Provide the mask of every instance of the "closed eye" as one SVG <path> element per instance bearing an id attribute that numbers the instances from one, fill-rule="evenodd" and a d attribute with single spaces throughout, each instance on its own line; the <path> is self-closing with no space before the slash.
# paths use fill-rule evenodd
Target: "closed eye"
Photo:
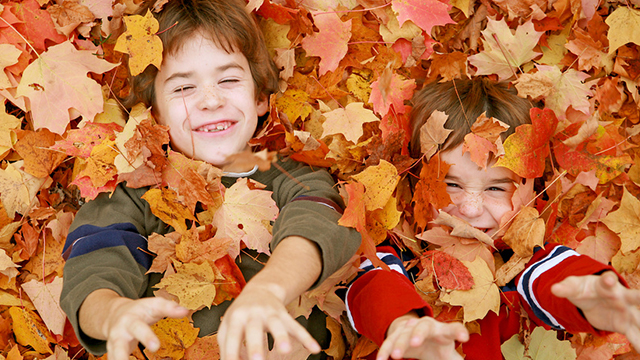
<path id="1" fill-rule="evenodd" d="M 193 86 L 181 86 L 177 88 L 172 92 L 177 93 L 181 93 L 187 90 L 194 88 Z"/>
<path id="2" fill-rule="evenodd" d="M 458 184 L 454 183 L 446 183 L 447 187 L 456 188 L 461 188 Z"/>
<path id="3" fill-rule="evenodd" d="M 487 191 L 506 191 L 505 189 L 498 187 L 493 186 L 488 188 L 487 187 Z"/>

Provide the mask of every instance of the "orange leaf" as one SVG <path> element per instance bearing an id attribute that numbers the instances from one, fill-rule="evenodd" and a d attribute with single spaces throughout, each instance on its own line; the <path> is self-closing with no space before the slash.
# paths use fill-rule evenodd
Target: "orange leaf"
<path id="1" fill-rule="evenodd" d="M 164 188 L 160 189 L 150 189 L 141 197 L 150 203 L 152 213 L 160 218 L 164 222 L 168 224 L 181 233 L 186 232 L 187 228 L 185 221 L 188 220 L 196 220 L 194 216 L 185 205 L 180 202 L 176 193 L 169 189 Z"/>
<path id="2" fill-rule="evenodd" d="M 198 337 L 192 345 L 187 348 L 184 354 L 184 360 L 199 360 L 220 359 L 220 351 L 217 338 L 217 334 L 213 334 L 208 336 L 202 337 Z"/>
<path id="3" fill-rule="evenodd" d="M 423 159 L 420 175 L 420 179 L 416 185 L 415 191 L 412 200 L 414 207 L 414 214 L 416 223 L 419 229 L 425 229 L 428 222 L 434 218 L 434 210 L 440 209 L 445 207 L 451 203 L 451 199 L 447 191 L 447 185 L 443 182 L 450 165 L 440 160 L 439 156 L 435 156 L 428 162 Z"/>
<path id="4" fill-rule="evenodd" d="M 199 330 L 193 327 L 187 318 L 175 319 L 167 318 L 159 321 L 151 327 L 160 340 L 161 344 L 160 349 L 155 353 L 155 357 L 162 358 L 168 357 L 174 360 L 184 359 L 185 351 L 194 344 L 197 338 Z"/>
<path id="5" fill-rule="evenodd" d="M 24 170 L 28 173 L 36 177 L 41 178 L 47 177 L 59 165 L 65 160 L 66 154 L 48 148 L 55 144 L 57 136 L 45 129 L 36 132 L 17 130 L 18 142 L 14 145 L 14 149 L 18 152 L 25 162 Z"/>
<path id="6" fill-rule="evenodd" d="M 443 112 L 435 110 L 420 129 L 420 144 L 421 152 L 428 161 L 438 150 L 440 145 L 444 143 L 449 135 L 454 130 L 449 130 L 443 127 L 449 117 Z"/>
<path id="7" fill-rule="evenodd" d="M 519 256 L 524 258 L 533 254 L 534 247 L 539 246 L 543 247 L 544 243 L 545 227 L 544 220 L 540 218 L 537 210 L 530 207 L 522 207 L 503 237 L 503 241 Z"/>
<path id="8" fill-rule="evenodd" d="M 391 106 L 398 112 L 404 112 L 405 106 L 403 101 L 411 99 L 414 90 L 416 86 L 415 79 L 405 80 L 399 75 L 393 72 L 392 68 L 386 68 L 377 80 L 371 84 L 371 93 L 369 101 L 373 105 L 374 111 L 382 116 L 386 116 Z"/>

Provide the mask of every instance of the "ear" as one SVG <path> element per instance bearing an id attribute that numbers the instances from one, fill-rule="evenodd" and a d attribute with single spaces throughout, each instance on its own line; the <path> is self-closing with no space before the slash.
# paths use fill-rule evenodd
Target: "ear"
<path id="1" fill-rule="evenodd" d="M 266 114 L 269 109 L 269 100 L 268 102 L 269 97 L 265 94 L 261 94 L 257 100 L 256 103 L 257 116 L 262 116 Z"/>

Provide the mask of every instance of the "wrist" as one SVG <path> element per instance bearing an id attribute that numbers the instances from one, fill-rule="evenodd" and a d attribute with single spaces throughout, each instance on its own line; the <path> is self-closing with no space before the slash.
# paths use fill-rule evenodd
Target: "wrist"
<path id="1" fill-rule="evenodd" d="M 399 326 L 403 326 L 406 322 L 412 319 L 419 319 L 420 317 L 417 313 L 416 311 L 412 310 L 407 313 L 398 317 L 392 321 L 387 330 L 386 336 L 387 336 L 395 331 Z"/>

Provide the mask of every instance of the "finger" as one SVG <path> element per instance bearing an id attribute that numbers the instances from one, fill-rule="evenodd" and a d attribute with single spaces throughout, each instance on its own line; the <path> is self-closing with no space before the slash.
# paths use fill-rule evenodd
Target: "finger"
<path id="1" fill-rule="evenodd" d="M 282 354 L 288 354 L 291 350 L 291 344 L 288 331 L 282 322 L 277 320 L 267 322 L 267 327 L 273 338 L 276 349 Z"/>
<path id="2" fill-rule="evenodd" d="M 376 360 L 387 360 L 390 356 L 393 349 L 396 341 L 401 332 L 403 332 L 399 329 L 393 333 L 388 335 L 381 345 L 376 356 Z"/>
<path id="3" fill-rule="evenodd" d="M 226 360 L 237 360 L 239 355 L 239 350 L 243 335 L 243 327 L 245 320 L 243 317 L 232 317 L 232 315 L 226 315 L 233 318 L 225 319 L 227 320 L 224 333 L 219 329 L 218 335 L 221 359 Z"/>
<path id="4" fill-rule="evenodd" d="M 142 321 L 136 321 L 130 325 L 130 332 L 135 339 L 141 343 L 148 349 L 153 352 L 155 352 L 159 349 L 160 345 L 160 341 L 151 328 L 151 327 Z"/>
<path id="5" fill-rule="evenodd" d="M 455 341 L 464 342 L 468 341 L 469 337 L 468 331 L 464 325 L 460 323 L 442 323 L 442 330 L 439 330 L 439 334 L 436 336 L 434 336 L 434 340 L 442 344 Z"/>
<path id="6" fill-rule="evenodd" d="M 570 276 L 559 282 L 551 286 L 551 291 L 555 296 L 563 298 L 577 297 L 582 291 L 582 287 L 580 283 L 576 277 Z"/>
<path id="7" fill-rule="evenodd" d="M 245 326 L 245 340 L 248 353 L 251 360 L 262 360 L 264 357 L 264 339 L 265 333 L 263 325 L 261 320 L 252 320 Z"/>
<path id="8" fill-rule="evenodd" d="M 173 301 L 161 298 L 150 298 L 144 304 L 146 310 L 145 314 L 147 318 L 146 321 L 150 324 L 157 322 L 157 321 L 166 317 L 177 318 L 183 317 L 187 315 L 189 310 L 181 306 Z"/>
<path id="9" fill-rule="evenodd" d="M 107 348 L 108 358 L 111 360 L 128 360 L 130 355 L 133 351 L 133 347 L 137 343 L 134 341 L 127 341 L 123 339 L 116 339 L 107 341 Z"/>
<path id="10" fill-rule="evenodd" d="M 640 330 L 637 326 L 633 326 L 627 331 L 626 335 L 627 339 L 631 344 L 636 351 L 640 351 Z"/>

